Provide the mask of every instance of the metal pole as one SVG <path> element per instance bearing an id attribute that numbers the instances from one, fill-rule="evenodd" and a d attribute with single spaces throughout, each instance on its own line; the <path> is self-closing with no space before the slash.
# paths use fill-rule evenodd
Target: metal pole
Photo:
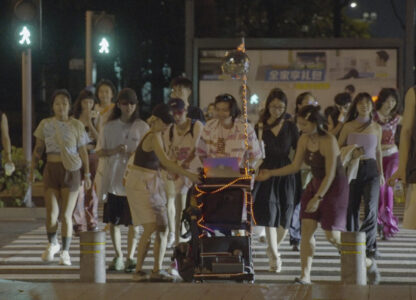
<path id="1" fill-rule="evenodd" d="M 86 11 L 86 45 L 85 62 L 85 66 L 86 86 L 91 86 L 93 83 L 93 74 L 92 76 L 93 71 L 92 50 L 92 25 L 93 11 Z"/>
<path id="2" fill-rule="evenodd" d="M 29 167 L 32 159 L 32 91 L 32 76 L 31 49 L 29 48 L 22 51 L 22 126 L 23 150 L 26 161 Z M 24 202 L 26 206 L 31 207 L 33 206 L 31 188 L 30 184 L 25 196 Z"/>
<path id="3" fill-rule="evenodd" d="M 414 27 L 415 23 L 415 0 L 406 0 L 406 13 L 405 36 L 405 49 L 404 72 L 404 89 L 405 91 L 409 88 L 414 85 L 414 43 L 415 31 Z"/>
<path id="4" fill-rule="evenodd" d="M 185 5 L 185 71 L 187 78 L 192 79 L 193 77 L 193 69 L 192 65 L 193 61 L 193 50 L 194 28 L 194 0 L 186 0 Z M 194 92 L 193 99 L 196 100 L 196 96 Z M 196 104 L 195 100 L 193 104 Z"/>

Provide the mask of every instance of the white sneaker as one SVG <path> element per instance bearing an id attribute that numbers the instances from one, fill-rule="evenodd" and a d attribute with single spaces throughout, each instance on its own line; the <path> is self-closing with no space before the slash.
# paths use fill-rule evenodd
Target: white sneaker
<path id="1" fill-rule="evenodd" d="M 180 276 L 178 271 L 176 261 L 173 261 L 170 265 L 168 269 L 168 273 L 173 276 L 175 277 L 179 277 Z"/>
<path id="2" fill-rule="evenodd" d="M 175 242 L 175 233 L 173 232 L 169 232 L 168 234 L 166 247 L 168 248 L 172 248 Z"/>
<path id="3" fill-rule="evenodd" d="M 62 251 L 61 251 L 60 255 L 60 259 L 59 264 L 62 265 L 70 266 L 71 264 L 70 256 L 68 251 L 66 250 Z"/>
<path id="4" fill-rule="evenodd" d="M 267 248 L 266 253 L 269 259 L 269 272 L 276 273 L 280 273 L 282 269 L 282 262 L 281 257 L 279 252 L 278 255 L 275 259 L 270 249 L 268 249 Z"/>
<path id="5" fill-rule="evenodd" d="M 60 248 L 60 244 L 58 243 L 55 244 L 49 243 L 46 249 L 41 256 L 43 261 L 48 262 L 52 261 L 54 257 L 55 254 L 59 252 Z"/>

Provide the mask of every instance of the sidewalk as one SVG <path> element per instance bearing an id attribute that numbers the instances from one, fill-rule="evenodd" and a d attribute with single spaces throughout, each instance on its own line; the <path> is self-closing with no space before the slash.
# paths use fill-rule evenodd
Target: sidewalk
<path id="1" fill-rule="evenodd" d="M 416 299 L 416 287 L 408 286 L 365 286 L 319 285 L 306 286 L 298 285 L 234 284 L 227 283 L 217 284 L 192 284 L 178 283 L 174 284 L 164 283 L 122 283 L 93 284 L 79 283 L 35 283 L 4 281 L 0 281 L 0 299 L 63 299 L 67 300 L 100 299 L 137 299 L 150 300 L 154 299 L 163 300 L 185 300 L 189 299 L 196 300 L 252 300 L 271 299 L 300 300 L 304 299 L 335 300 L 375 300 L 386 299 L 397 300 Z"/>

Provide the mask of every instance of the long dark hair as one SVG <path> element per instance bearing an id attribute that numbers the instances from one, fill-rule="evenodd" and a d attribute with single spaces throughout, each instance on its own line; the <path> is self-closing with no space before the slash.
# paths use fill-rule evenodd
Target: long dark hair
<path id="1" fill-rule="evenodd" d="M 374 105 L 371 97 L 370 94 L 366 93 L 367 92 L 363 92 L 358 94 L 357 95 L 354 99 L 349 109 L 346 122 L 350 122 L 354 120 L 358 117 L 357 104 L 362 101 L 366 100 L 370 102 L 374 110 Z M 369 119 L 368 121 L 358 128 L 359 132 L 364 130 L 369 126 L 371 125 L 372 121 L 372 112 L 370 112 Z"/>
<path id="2" fill-rule="evenodd" d="M 218 103 L 222 102 L 227 103 L 229 104 L 230 114 L 232 118 L 233 123 L 237 117 L 241 114 L 241 112 L 238 106 L 236 99 L 230 94 L 224 93 L 226 94 L 221 94 L 216 97 L 215 100 L 215 105 Z"/>
<path id="3" fill-rule="evenodd" d="M 54 115 L 53 106 L 56 99 L 58 95 L 62 95 L 66 97 L 68 100 L 69 106 L 69 110 L 68 114 L 71 115 L 72 102 L 72 98 L 68 90 L 64 89 L 58 89 L 54 91 L 51 97 L 51 98 L 50 104 L 51 114 Z"/>
<path id="4" fill-rule="evenodd" d="M 327 123 L 325 118 L 320 112 L 321 107 L 318 105 L 319 106 L 311 105 L 307 105 L 300 109 L 297 115 L 302 118 L 317 125 L 317 131 L 320 136 L 323 136 L 327 134 L 325 130 Z"/>
<path id="5" fill-rule="evenodd" d="M 274 124 L 278 124 L 285 116 L 287 108 L 287 97 L 285 93 L 279 88 L 275 88 L 270 91 L 270 92 L 266 100 L 265 108 L 263 112 L 260 117 L 259 121 L 265 125 L 267 124 L 267 120 L 269 119 L 271 115 L 269 110 L 269 106 L 271 102 L 275 99 L 277 99 L 285 104 L 285 109 L 281 116 L 274 122 Z"/>
<path id="6" fill-rule="evenodd" d="M 100 101 L 98 95 L 100 87 L 105 85 L 107 86 L 111 89 L 113 94 L 113 98 L 112 98 L 111 102 L 114 102 L 114 100 L 117 94 L 117 90 L 114 84 L 110 80 L 106 79 L 101 79 L 97 84 L 95 93 L 98 100 Z"/>
<path id="7" fill-rule="evenodd" d="M 295 108 L 295 114 L 297 114 L 299 110 L 298 105 L 300 105 L 307 96 L 309 96 L 313 98 L 315 97 L 311 94 L 313 93 L 308 92 L 304 92 L 304 93 L 299 94 L 296 99 Z"/>
<path id="8" fill-rule="evenodd" d="M 119 107 L 118 106 L 122 100 L 127 102 L 131 104 L 136 104 L 136 108 L 129 120 L 128 122 L 131 123 L 140 118 L 139 111 L 139 101 L 138 101 L 136 92 L 133 89 L 129 88 L 123 88 L 119 93 L 117 97 L 117 105 L 115 105 L 110 116 L 109 117 L 107 122 L 118 119 L 121 117 L 121 111 Z"/>
<path id="9" fill-rule="evenodd" d="M 396 100 L 396 104 L 390 113 L 390 117 L 395 115 L 400 111 L 399 95 L 396 89 L 392 88 L 382 88 L 379 93 L 377 101 L 375 103 L 375 107 L 376 111 L 380 110 L 385 101 L 390 97 L 392 97 Z"/>
<path id="10" fill-rule="evenodd" d="M 93 99 L 95 104 L 96 102 L 97 104 L 97 99 L 93 93 L 90 90 L 84 89 L 79 94 L 74 104 L 73 109 L 73 117 L 77 119 L 79 119 L 80 116 L 82 112 L 82 101 L 85 99 Z"/>

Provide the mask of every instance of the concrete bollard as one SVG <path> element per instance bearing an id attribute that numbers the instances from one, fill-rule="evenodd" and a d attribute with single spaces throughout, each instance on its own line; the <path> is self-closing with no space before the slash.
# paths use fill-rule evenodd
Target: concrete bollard
<path id="1" fill-rule="evenodd" d="M 100 231 L 96 232 L 80 232 L 80 281 L 83 282 L 106 283 L 105 241 L 106 235 L 104 231 Z"/>
<path id="2" fill-rule="evenodd" d="M 361 285 L 367 285 L 366 260 L 366 234 L 363 232 L 341 232 L 341 279 L 344 284 Z"/>

